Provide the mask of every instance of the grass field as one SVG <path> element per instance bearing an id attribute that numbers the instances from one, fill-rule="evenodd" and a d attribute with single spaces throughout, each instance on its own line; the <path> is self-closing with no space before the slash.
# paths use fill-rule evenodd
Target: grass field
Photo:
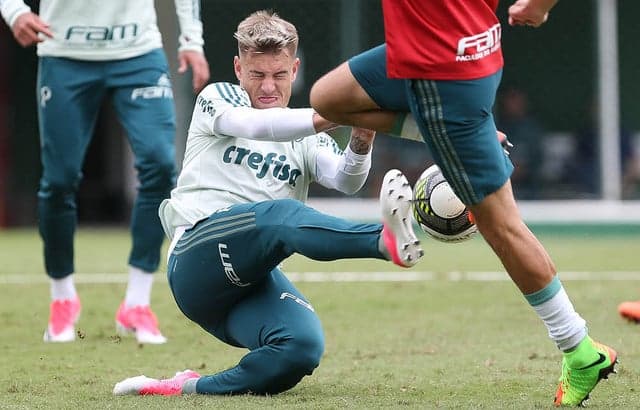
<path id="1" fill-rule="evenodd" d="M 159 346 L 138 346 L 133 340 L 116 337 L 112 318 L 125 291 L 124 274 L 129 241 L 124 229 L 84 229 L 77 235 L 77 267 L 83 311 L 77 330 L 83 337 L 72 344 L 43 344 L 41 337 L 47 320 L 49 297 L 36 230 L 0 230 L 0 353 L 0 409 L 121 409 L 138 408 L 175 409 L 199 407 L 236 409 L 441 408 L 526 409 L 550 408 L 560 368 L 560 356 L 541 323 L 503 271 L 499 263 L 480 238 L 462 244 L 448 245 L 425 240 L 426 257 L 414 269 L 402 271 L 381 261 L 357 260 L 323 263 L 292 256 L 283 269 L 296 274 L 298 287 L 307 295 L 324 323 L 327 350 L 317 371 L 290 391 L 274 397 L 113 397 L 111 392 L 115 382 L 139 374 L 164 378 L 188 367 L 207 374 L 234 365 L 245 351 L 225 346 L 185 319 L 174 305 L 163 273 L 157 274 L 152 303 L 170 343 Z M 615 347 L 620 355 L 619 372 L 596 388 L 588 407 L 606 409 L 640 408 L 640 327 L 619 319 L 615 307 L 622 300 L 640 299 L 640 229 L 629 229 L 614 233 L 594 230 L 540 230 L 540 238 L 552 255 L 577 310 L 587 319 L 592 336 Z M 340 279 L 340 272 L 355 272 L 355 279 L 374 272 L 388 272 L 386 279 L 412 272 L 424 274 L 414 281 L 329 281 L 331 271 Z"/>

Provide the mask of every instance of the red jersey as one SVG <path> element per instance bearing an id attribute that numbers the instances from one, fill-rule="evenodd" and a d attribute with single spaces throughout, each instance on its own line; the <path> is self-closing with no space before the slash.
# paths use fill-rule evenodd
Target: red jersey
<path id="1" fill-rule="evenodd" d="M 485 77 L 498 71 L 504 65 L 500 42 L 501 34 L 501 27 L 495 12 L 499 0 L 383 0 L 383 10 L 387 51 L 387 73 L 390 78 L 430 79 L 435 80 L 464 80 Z"/>

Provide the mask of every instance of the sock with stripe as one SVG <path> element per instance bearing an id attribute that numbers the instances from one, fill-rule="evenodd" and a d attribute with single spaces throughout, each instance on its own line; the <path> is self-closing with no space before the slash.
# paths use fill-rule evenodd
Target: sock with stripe
<path id="1" fill-rule="evenodd" d="M 551 282 L 542 289 L 530 294 L 524 295 L 526 299 L 536 312 L 547 328 L 549 336 L 556 344 L 558 348 L 564 352 L 576 347 L 587 335 L 586 322 L 575 310 L 566 292 L 557 276 L 554 276 Z"/>

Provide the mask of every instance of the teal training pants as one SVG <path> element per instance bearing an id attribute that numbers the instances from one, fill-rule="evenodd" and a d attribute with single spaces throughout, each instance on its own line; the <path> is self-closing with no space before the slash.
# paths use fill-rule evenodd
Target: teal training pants
<path id="1" fill-rule="evenodd" d="M 382 225 L 354 223 L 320 213 L 295 200 L 286 199 L 231 206 L 201 221 L 183 234 L 170 255 L 168 266 L 169 283 L 178 306 L 186 316 L 223 342 L 251 350 L 235 367 L 197 380 L 196 391 L 202 394 L 240 394 L 250 392 L 258 394 L 275 394 L 291 388 L 318 366 L 324 347 L 324 338 L 319 319 L 312 306 L 277 267 L 283 260 L 295 252 L 315 260 L 328 261 L 345 258 L 371 258 L 384 259 L 378 247 Z"/>
<path id="2" fill-rule="evenodd" d="M 110 98 L 126 133 L 135 157 L 135 164 L 139 181 L 138 193 L 131 216 L 132 247 L 128 264 L 150 272 L 155 271 L 159 264 L 161 247 L 164 236 L 157 212 L 160 202 L 169 195 L 175 181 L 175 111 L 168 66 L 162 50 L 155 50 L 145 55 L 129 59 L 113 61 L 82 61 L 52 57 L 41 57 L 38 70 L 38 104 L 41 145 L 41 158 L 43 169 L 38 195 L 38 212 L 40 233 L 44 243 L 45 268 L 48 275 L 54 278 L 62 278 L 74 272 L 74 235 L 77 222 L 76 193 L 82 178 L 82 167 L 100 108 L 105 98 Z"/>

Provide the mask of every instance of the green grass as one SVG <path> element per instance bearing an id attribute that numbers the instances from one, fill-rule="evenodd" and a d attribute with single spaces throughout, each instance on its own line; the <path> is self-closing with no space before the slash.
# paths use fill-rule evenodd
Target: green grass
<path id="1" fill-rule="evenodd" d="M 154 286 L 153 306 L 170 341 L 166 345 L 138 347 L 132 339 L 120 339 L 114 333 L 113 316 L 124 293 L 124 284 L 78 284 L 84 308 L 78 329 L 84 337 L 72 344 L 46 345 L 41 340 L 48 313 L 48 286 L 45 282 L 20 285 L 0 283 L 0 409 L 67 409 L 71 408 L 112 409 L 146 408 L 168 409 L 200 407 L 237 409 L 440 408 L 509 409 L 550 408 L 560 368 L 560 355 L 546 335 L 546 330 L 511 282 L 448 281 L 440 274 L 434 281 L 369 283 L 297 283 L 323 320 L 327 347 L 319 368 L 291 391 L 272 397 L 113 397 L 111 391 L 115 382 L 138 373 L 162 378 L 188 367 L 208 374 L 234 365 L 245 351 L 224 345 L 184 318 L 175 306 L 162 273 Z M 588 407 L 601 409 L 639 408 L 640 399 L 640 327 L 619 319 L 615 308 L 620 301 L 640 298 L 640 280 L 564 281 L 577 310 L 587 319 L 592 336 L 615 347 L 620 355 L 619 373 L 597 388 Z M 561 271 L 640 271 L 640 235 L 559 235 L 550 231 L 540 236 Z M 127 232 L 119 229 L 81 229 L 77 238 L 77 271 L 83 273 L 125 273 L 128 244 Z M 469 242 L 452 245 L 426 241 L 427 257 L 413 270 L 445 273 L 453 271 L 501 271 L 499 262 L 479 237 Z M 0 230 L 0 275 L 43 274 L 40 241 L 34 230 Z M 302 257 L 293 257 L 285 263 L 285 270 L 298 272 L 315 271 L 396 271 L 392 265 L 378 261 L 354 260 L 331 263 L 312 262 Z"/>

